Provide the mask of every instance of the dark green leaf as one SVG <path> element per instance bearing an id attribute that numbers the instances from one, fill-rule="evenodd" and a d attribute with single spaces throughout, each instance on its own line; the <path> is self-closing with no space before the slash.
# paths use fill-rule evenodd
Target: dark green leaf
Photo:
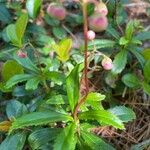
<path id="1" fill-rule="evenodd" d="M 124 106 L 117 106 L 108 110 L 110 111 L 110 112 L 115 115 L 121 120 L 124 122 L 132 121 L 132 120 L 136 118 L 135 114 L 132 109 L 128 108 Z"/>
<path id="2" fill-rule="evenodd" d="M 62 129 L 54 128 L 56 129 L 52 128 L 53 129 L 49 128 L 44 128 L 36 130 L 30 134 L 28 140 L 30 145 L 32 149 L 32 150 L 41 149 L 41 147 L 45 145 L 49 142 L 55 139 L 57 135 L 61 130 Z"/>
<path id="3" fill-rule="evenodd" d="M 63 28 L 59 27 L 53 27 L 52 31 L 55 37 L 59 39 L 61 39 L 65 38 L 67 34 L 65 30 Z"/>
<path id="4" fill-rule="evenodd" d="M 145 65 L 144 68 L 144 76 L 145 80 L 149 82 L 150 80 L 150 60 L 148 60 Z"/>
<path id="5" fill-rule="evenodd" d="M 7 136 L 5 140 L 1 143 L 0 148 L 0 150 L 22 150 L 25 143 L 26 137 L 26 133 L 22 132 L 24 133 L 17 133 L 13 135 Z"/>
<path id="6" fill-rule="evenodd" d="M 79 71 L 78 73 L 79 69 L 79 65 L 77 65 L 71 72 L 67 78 L 66 83 L 66 87 L 67 91 L 68 99 L 71 109 L 72 113 L 73 112 L 75 107 L 78 102 L 79 96 Z"/>
<path id="7" fill-rule="evenodd" d="M 38 13 L 39 13 L 42 2 L 42 0 L 27 0 L 26 4 L 26 8 L 30 17 L 34 18 L 33 19 L 37 17 Z"/>
<path id="8" fill-rule="evenodd" d="M 91 110 L 93 111 L 89 111 L 83 112 L 79 114 L 79 118 L 83 120 L 89 119 L 90 120 L 96 120 L 100 123 L 103 123 L 107 125 L 111 125 L 116 128 L 123 129 L 124 129 L 124 126 L 121 120 L 116 116 L 108 111 L 104 110 Z"/>
<path id="9" fill-rule="evenodd" d="M 12 101 L 9 101 L 6 107 L 6 113 L 8 118 L 11 119 L 19 117 L 27 113 L 28 111 L 25 105 L 20 102 L 15 100 L 10 100 Z"/>
<path id="10" fill-rule="evenodd" d="M 76 125 L 73 123 L 71 124 L 65 128 L 63 130 L 56 138 L 54 146 L 54 150 L 75 150 L 75 148 L 77 140 L 75 132 L 76 134 Z"/>
<path id="11" fill-rule="evenodd" d="M 18 129 L 30 126 L 44 125 L 46 124 L 55 122 L 60 121 L 72 121 L 72 117 L 65 114 L 60 113 L 52 111 L 46 111 L 44 112 L 35 112 L 28 114 L 25 115 L 20 117 L 21 118 L 17 118 L 12 124 L 11 129 L 10 127 L 10 132 L 16 129 Z"/>
<path id="12" fill-rule="evenodd" d="M 127 62 L 127 56 L 128 52 L 125 50 L 121 50 L 115 57 L 113 62 L 113 66 L 112 73 L 117 74 L 121 73 L 125 67 Z"/>
<path id="13" fill-rule="evenodd" d="M 138 34 L 137 35 L 135 38 L 142 41 L 149 40 L 150 40 L 150 31 L 143 31 L 145 32 L 141 32 Z"/>
<path id="14" fill-rule="evenodd" d="M 141 85 L 140 80 L 137 78 L 139 77 L 137 77 L 133 74 L 127 73 L 129 74 L 125 74 L 122 78 L 123 83 L 127 86 L 131 88 L 139 88 Z"/>

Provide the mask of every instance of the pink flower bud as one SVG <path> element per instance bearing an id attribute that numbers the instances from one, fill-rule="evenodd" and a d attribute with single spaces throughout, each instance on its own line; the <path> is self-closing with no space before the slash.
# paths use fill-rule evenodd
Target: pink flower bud
<path id="1" fill-rule="evenodd" d="M 94 40 L 95 38 L 95 32 L 91 30 L 90 29 L 87 33 L 87 39 L 90 40 Z"/>
<path id="2" fill-rule="evenodd" d="M 108 21 L 106 16 L 103 16 L 99 14 L 92 14 L 94 15 L 90 16 L 88 20 L 89 24 L 89 28 L 94 31 L 96 32 L 100 32 L 106 30 L 106 29 L 108 25 Z"/>
<path id="3" fill-rule="evenodd" d="M 20 50 L 17 52 L 17 56 L 21 58 L 26 58 L 27 56 L 28 55 Z"/>
<path id="4" fill-rule="evenodd" d="M 66 16 L 66 9 L 61 5 L 56 3 L 52 3 L 48 6 L 47 11 L 47 12 L 50 16 L 55 18 L 59 20 L 64 20 Z"/>
<path id="5" fill-rule="evenodd" d="M 106 5 L 104 4 L 106 3 L 100 2 L 95 8 L 95 12 L 98 13 L 100 13 L 100 15 L 105 16 L 108 14 L 108 10 Z"/>
<path id="6" fill-rule="evenodd" d="M 101 64 L 105 70 L 111 70 L 113 68 L 113 64 L 111 59 L 107 57 L 106 57 L 102 60 Z"/>

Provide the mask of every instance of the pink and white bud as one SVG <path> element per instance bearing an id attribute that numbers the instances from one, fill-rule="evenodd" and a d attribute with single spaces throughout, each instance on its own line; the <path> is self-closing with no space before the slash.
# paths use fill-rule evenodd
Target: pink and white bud
<path id="1" fill-rule="evenodd" d="M 18 51 L 17 52 L 17 56 L 21 58 L 26 58 L 27 57 L 27 53 L 23 52 L 20 50 Z"/>
<path id="2" fill-rule="evenodd" d="M 106 3 L 100 2 L 97 6 L 96 4 L 95 11 L 96 13 L 100 13 L 100 15 L 105 16 L 108 14 L 108 10 L 106 5 L 104 4 Z"/>
<path id="3" fill-rule="evenodd" d="M 105 57 L 102 61 L 101 64 L 105 70 L 111 70 L 113 68 L 113 64 L 111 59 L 109 57 Z"/>
<path id="4" fill-rule="evenodd" d="M 52 3 L 48 6 L 47 11 L 47 12 L 50 16 L 55 18 L 59 20 L 64 20 L 66 16 L 66 9 L 61 5 L 56 3 Z"/>
<path id="5" fill-rule="evenodd" d="M 90 30 L 87 32 L 87 39 L 90 40 L 94 40 L 96 35 L 94 31 Z"/>

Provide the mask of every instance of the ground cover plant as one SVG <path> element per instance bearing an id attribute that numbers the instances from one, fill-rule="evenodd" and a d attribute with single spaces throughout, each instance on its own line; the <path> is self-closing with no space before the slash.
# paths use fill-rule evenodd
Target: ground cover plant
<path id="1" fill-rule="evenodd" d="M 117 149 L 116 145 L 105 138 L 101 136 L 96 135 L 94 131 L 98 127 L 102 129 L 107 128 L 121 132 L 121 130 L 126 130 L 126 125 L 136 119 L 136 115 L 133 109 L 117 100 L 117 96 L 123 98 L 128 97 L 135 91 L 141 91 L 145 96 L 149 97 L 150 93 L 150 48 L 143 49 L 143 43 L 150 39 L 150 32 L 145 30 L 139 20 L 129 19 L 123 6 L 130 2 L 122 0 L 118 2 L 113 0 L 106 1 L 86 0 L 56 1 L 28 0 L 26 1 L 1 1 L 0 6 L 0 84 L 0 150 L 24 150 L 29 149 L 38 150 L 83 150 L 87 149 L 92 150 L 113 150 Z M 150 143 L 148 140 L 143 144 L 132 145 L 131 149 L 147 148 Z"/>

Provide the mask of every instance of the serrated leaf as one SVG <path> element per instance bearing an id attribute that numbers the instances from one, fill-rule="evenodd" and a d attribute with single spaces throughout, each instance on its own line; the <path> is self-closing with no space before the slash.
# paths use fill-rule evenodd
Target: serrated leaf
<path id="1" fill-rule="evenodd" d="M 62 132 L 60 132 L 56 138 L 54 146 L 54 150 L 75 150 L 75 148 L 77 140 L 75 132 L 76 132 L 76 125 L 73 123 L 68 126 L 64 128 Z"/>
<path id="2" fill-rule="evenodd" d="M 113 66 L 112 73 L 117 74 L 121 73 L 125 67 L 127 62 L 127 56 L 128 52 L 125 50 L 121 50 L 115 57 L 113 62 Z"/>
<path id="3" fill-rule="evenodd" d="M 86 131 L 81 131 L 81 136 L 84 140 L 84 141 L 83 145 L 85 143 L 87 145 L 92 149 L 90 150 L 115 150 L 111 145 L 106 143 L 99 137 L 91 133 L 85 132 Z"/>
<path id="4" fill-rule="evenodd" d="M 28 15 L 25 13 L 21 15 L 17 21 L 15 25 L 16 33 L 17 37 L 19 41 L 18 41 L 21 46 L 22 44 L 22 39 L 24 35 L 25 30 L 27 25 L 28 19 Z"/>
<path id="5" fill-rule="evenodd" d="M 25 87 L 26 90 L 34 90 L 38 88 L 38 84 L 39 84 L 41 80 L 40 81 L 40 77 L 36 76 L 38 77 L 33 77 L 26 82 Z"/>
<path id="6" fill-rule="evenodd" d="M 150 82 L 150 60 L 148 60 L 144 66 L 144 77 L 147 82 Z"/>
<path id="7" fill-rule="evenodd" d="M 4 86 L 8 89 L 21 82 L 26 81 L 33 77 L 34 77 L 34 75 L 28 74 L 18 74 L 20 75 L 16 75 L 11 78 L 6 82 L 6 86 Z"/>
<path id="8" fill-rule="evenodd" d="M 1 72 L 3 81 L 7 82 L 5 81 L 7 81 L 13 76 L 17 74 L 23 74 L 24 72 L 22 66 L 15 61 L 13 60 L 9 60 L 5 62 L 2 68 L 2 74 Z"/>
<path id="9" fill-rule="evenodd" d="M 52 111 L 47 111 L 43 112 L 33 112 L 29 114 L 24 115 L 16 119 L 12 124 L 11 129 L 10 127 L 10 132 L 12 132 L 14 130 L 30 126 L 45 125 L 49 123 L 51 123 L 59 121 L 72 121 L 72 117 L 68 115 Z"/>
<path id="10" fill-rule="evenodd" d="M 37 17 L 38 13 L 39 13 L 42 2 L 42 0 L 27 0 L 26 4 L 26 8 L 30 17 L 34 18 L 33 19 Z"/>
<path id="11" fill-rule="evenodd" d="M 121 120 L 123 121 L 121 122 L 126 122 L 131 121 L 136 118 L 136 116 L 132 109 L 128 108 L 124 106 L 117 106 L 108 110 L 110 111 L 110 112 L 115 115 Z"/>
<path id="12" fill-rule="evenodd" d="M 6 112 L 7 116 L 10 120 L 16 118 L 25 114 L 28 112 L 27 107 L 22 103 L 16 100 L 13 100 L 9 101 L 6 107 Z"/>
<path id="13" fill-rule="evenodd" d="M 104 100 L 106 96 L 99 93 L 94 92 L 90 92 L 87 96 L 86 98 L 86 102 L 93 101 L 91 102 L 96 101 L 100 101 Z"/>
<path id="14" fill-rule="evenodd" d="M 79 65 L 76 65 L 74 69 L 73 69 L 69 75 L 66 80 L 66 86 L 68 99 L 71 109 L 72 113 L 73 112 L 75 107 L 78 102 L 79 96 L 79 71 L 78 73 L 79 69 Z"/>
<path id="15" fill-rule="evenodd" d="M 109 47 L 113 47 L 115 44 L 115 42 L 111 40 L 103 39 L 96 39 L 92 41 L 89 41 L 88 44 L 88 50 L 93 50 L 95 46 L 96 50 L 97 49 Z"/>
<path id="16" fill-rule="evenodd" d="M 41 147 L 45 145 L 49 142 L 55 139 L 58 134 L 59 132 L 60 134 L 61 129 L 55 128 L 44 128 L 36 130 L 29 135 L 28 140 L 30 145 L 32 149 L 32 150 L 41 149 Z"/>
<path id="17" fill-rule="evenodd" d="M 100 123 L 103 123 L 107 125 L 111 125 L 116 128 L 123 129 L 124 129 L 124 126 L 121 120 L 116 116 L 108 111 L 104 110 L 91 110 L 93 111 L 88 111 L 80 113 L 79 116 L 80 119 L 83 120 L 89 119 L 90 120 L 96 120 Z"/>
<path id="18" fill-rule="evenodd" d="M 26 138 L 27 134 L 23 132 L 21 133 L 17 133 L 13 135 L 7 136 L 5 140 L 1 143 L 0 148 L 0 150 L 22 150 L 25 143 Z"/>
<path id="19" fill-rule="evenodd" d="M 129 74 L 125 74 L 122 78 L 123 83 L 127 86 L 131 88 L 139 88 L 141 85 L 140 80 L 137 78 L 139 77 L 137 77 L 133 74 L 127 73 Z"/>
<path id="20" fill-rule="evenodd" d="M 125 37 L 121 37 L 119 41 L 119 44 L 122 45 L 127 45 L 129 42 Z"/>

